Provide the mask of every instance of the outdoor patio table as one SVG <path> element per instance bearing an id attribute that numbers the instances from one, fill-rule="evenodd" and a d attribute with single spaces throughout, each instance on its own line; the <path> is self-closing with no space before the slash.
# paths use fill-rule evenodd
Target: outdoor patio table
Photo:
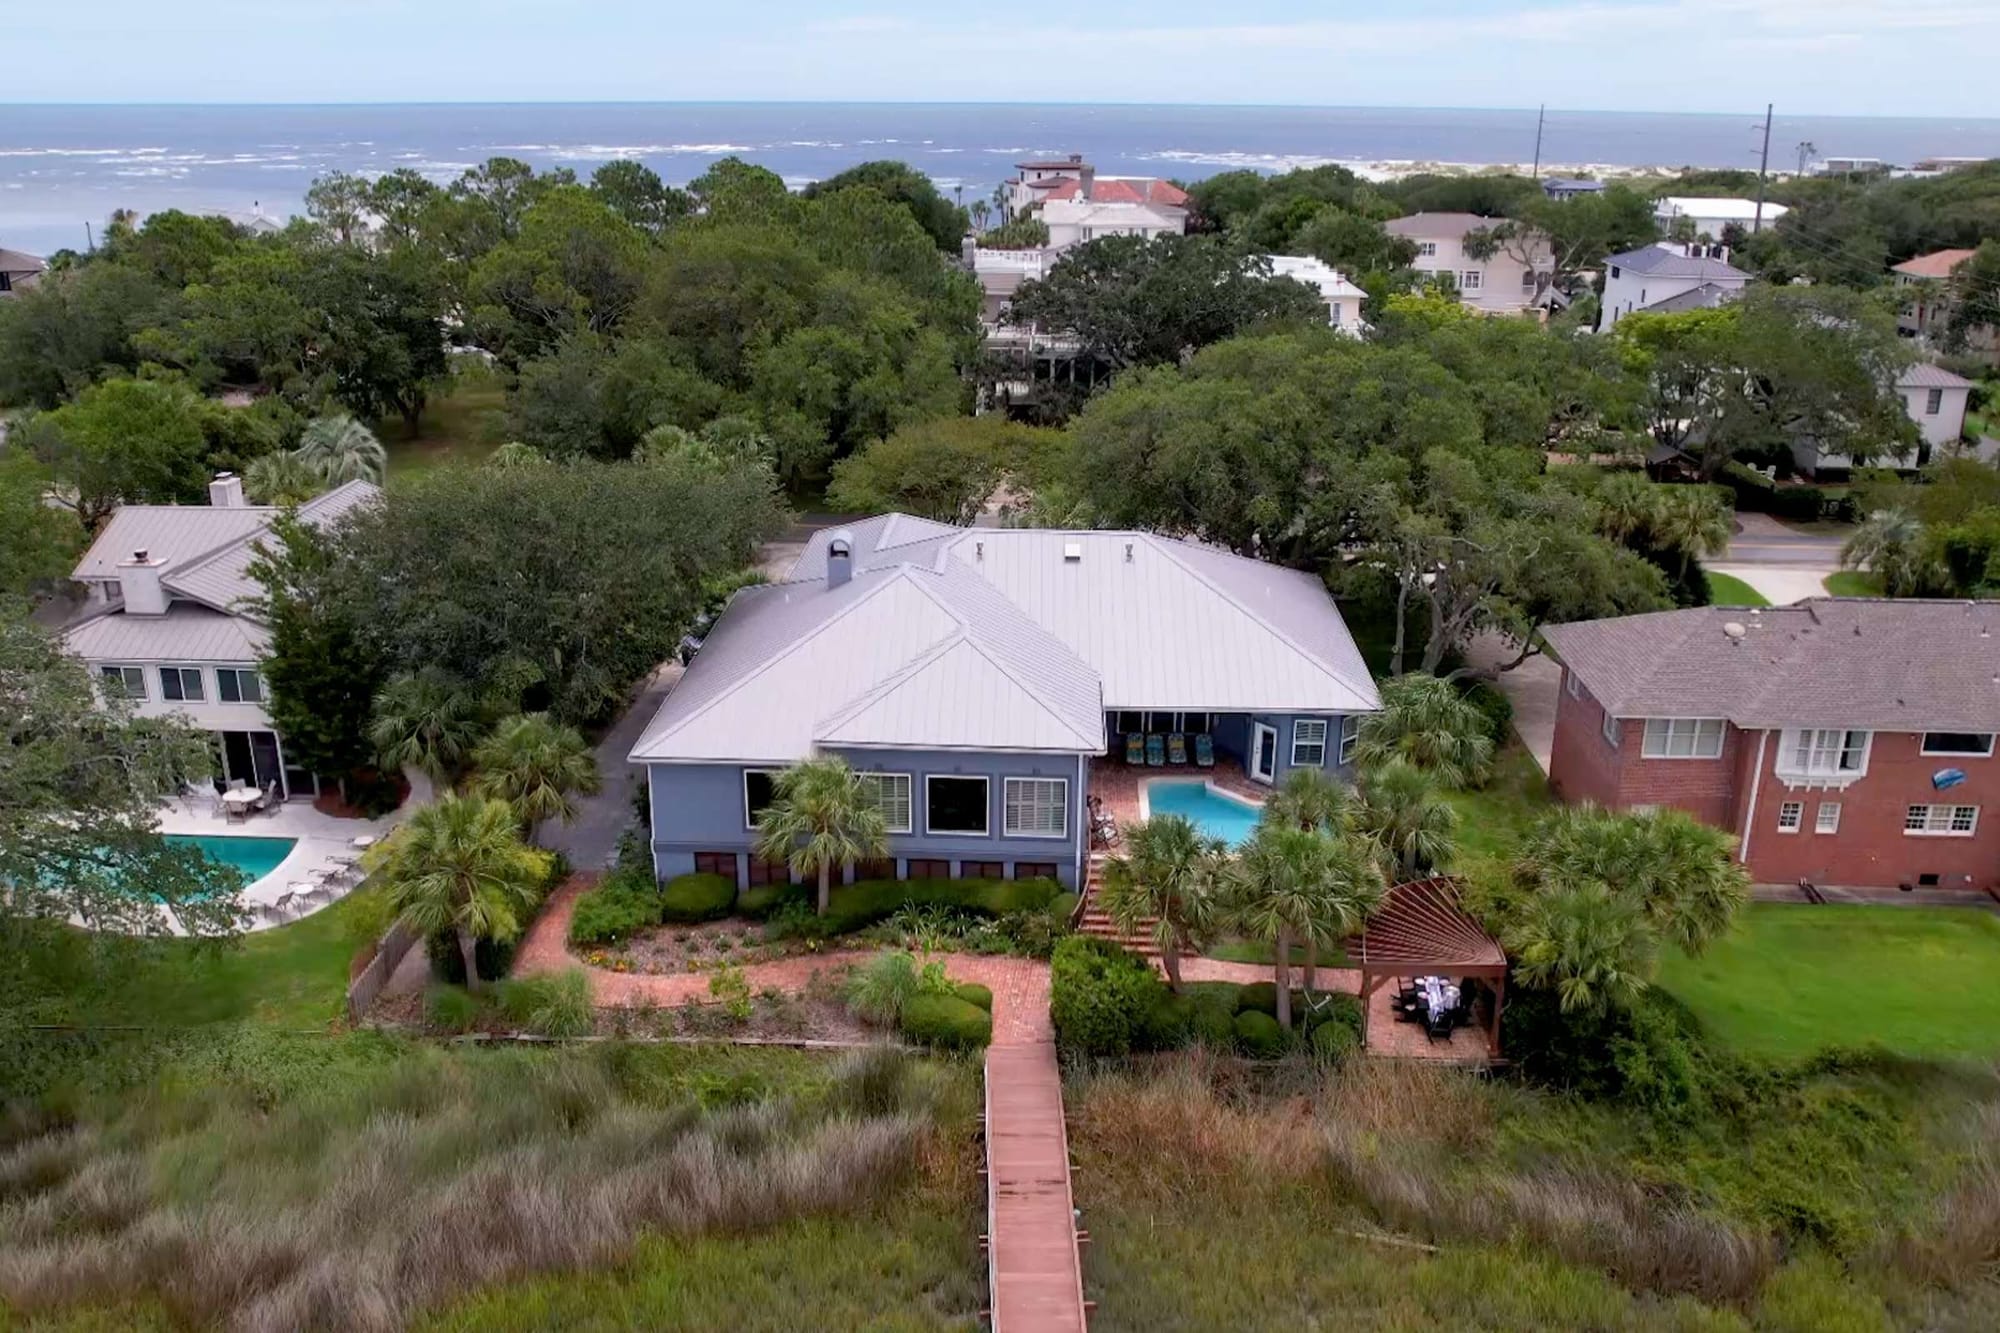
<path id="1" fill-rule="evenodd" d="M 249 788 L 226 790 L 221 796 L 226 814 L 247 815 L 261 798 L 263 794 L 259 789 Z"/>
<path id="2" fill-rule="evenodd" d="M 370 835 L 359 835 L 351 840 L 350 845 L 356 849 L 365 850 L 373 846 L 378 839 Z"/>

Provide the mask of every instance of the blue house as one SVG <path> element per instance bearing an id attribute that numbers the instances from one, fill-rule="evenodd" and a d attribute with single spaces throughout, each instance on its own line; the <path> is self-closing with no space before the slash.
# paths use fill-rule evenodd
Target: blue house
<path id="1" fill-rule="evenodd" d="M 694 871 L 722 873 L 745 887 L 788 878 L 787 868 L 754 857 L 754 827 L 779 770 L 816 754 L 839 754 L 876 787 L 892 833 L 889 859 L 853 869 L 854 878 L 1051 876 L 1074 888 L 1085 878 L 1093 790 L 1124 818 L 1143 814 L 1145 781 L 1170 777 L 1251 791 L 1280 782 L 1294 766 L 1346 771 L 1359 717 L 1381 706 L 1371 678 L 1333 602 L 1318 578 L 1205 546 L 1141 532 L 962 528 L 891 513 L 815 536 L 782 582 L 740 590 L 629 755 L 647 768 L 655 871 L 662 879 Z"/>

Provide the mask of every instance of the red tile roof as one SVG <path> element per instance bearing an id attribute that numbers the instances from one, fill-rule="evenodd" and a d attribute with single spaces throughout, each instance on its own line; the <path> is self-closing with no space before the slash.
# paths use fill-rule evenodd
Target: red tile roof
<path id="1" fill-rule="evenodd" d="M 1188 200 L 1187 194 L 1167 181 L 1155 178 L 1095 178 L 1086 190 L 1082 181 L 1072 176 L 1053 182 L 1029 182 L 1030 188 L 1041 189 L 1046 187 L 1045 200 L 1069 200 L 1084 199 L 1094 203 L 1147 204 L 1170 207 L 1186 207 Z"/>
<path id="2" fill-rule="evenodd" d="M 1973 256 L 1975 252 L 1969 249 L 1948 249 L 1914 257 L 1893 267 L 1894 272 L 1914 277 L 1938 279 L 1949 277 L 1958 266 Z"/>

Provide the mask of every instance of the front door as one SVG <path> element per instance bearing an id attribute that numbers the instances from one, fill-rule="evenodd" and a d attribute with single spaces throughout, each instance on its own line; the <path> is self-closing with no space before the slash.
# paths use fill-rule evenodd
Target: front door
<path id="1" fill-rule="evenodd" d="M 1268 784 L 1274 782 L 1278 737 L 1276 728 L 1260 723 L 1252 723 L 1252 741 L 1249 776 L 1254 779 Z"/>

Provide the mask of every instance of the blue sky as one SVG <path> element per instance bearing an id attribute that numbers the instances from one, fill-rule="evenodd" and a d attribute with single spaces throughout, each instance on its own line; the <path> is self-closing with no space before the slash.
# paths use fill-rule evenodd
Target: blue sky
<path id="1" fill-rule="evenodd" d="M 1988 116 L 2000 114 L 1988 66 L 2000 42 L 2000 0 L 1218 0 L 1049 6 L 902 0 L 739 0 L 736 4 L 674 0 L 159 0 L 19 1 L 9 7 L 1 99 L 20 101 L 484 101 L 611 100 L 1073 101 L 1568 107 L 1621 110 L 1737 111 L 1773 100 L 1789 114 Z"/>

